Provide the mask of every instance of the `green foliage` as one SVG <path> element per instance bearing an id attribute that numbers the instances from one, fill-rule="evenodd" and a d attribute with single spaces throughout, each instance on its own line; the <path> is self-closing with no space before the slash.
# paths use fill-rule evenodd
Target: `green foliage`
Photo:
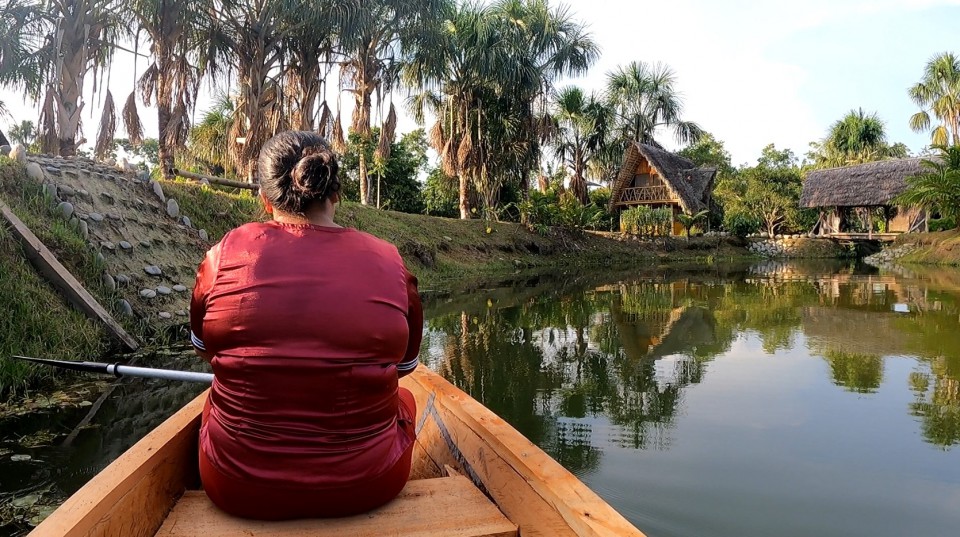
<path id="1" fill-rule="evenodd" d="M 676 140 L 681 143 L 696 142 L 704 132 L 698 124 L 681 119 L 683 104 L 679 93 L 676 88 L 676 77 L 671 68 L 663 64 L 650 64 L 640 61 L 619 67 L 616 71 L 608 73 L 607 92 L 608 99 L 614 111 L 615 127 L 621 139 L 659 145 L 654 138 L 658 127 L 672 128 Z"/>
<path id="2" fill-rule="evenodd" d="M 907 190 L 895 199 L 895 203 L 910 206 L 919 206 L 940 214 L 943 220 L 956 222 L 960 221 L 960 145 L 948 146 L 935 146 L 939 153 L 938 159 L 926 159 L 921 163 L 928 172 L 921 175 L 907 178 Z"/>
<path id="3" fill-rule="evenodd" d="M 762 224 L 760 220 L 745 212 L 739 211 L 729 211 L 724 214 L 723 224 L 724 228 L 733 235 L 740 237 L 745 237 L 751 234 L 758 232 Z"/>
<path id="4" fill-rule="evenodd" d="M 704 132 L 698 141 L 686 147 L 678 152 L 679 155 L 690 160 L 697 166 L 710 167 L 717 168 L 717 172 L 718 178 L 728 177 L 736 172 L 731 162 L 731 157 L 728 151 L 726 150 L 722 141 L 718 140 L 710 133 Z"/>
<path id="5" fill-rule="evenodd" d="M 610 201 L 612 196 L 612 192 L 609 188 L 604 187 L 595 189 L 589 192 L 590 203 L 601 211 L 601 216 L 596 228 L 608 231 L 614 231 L 614 227 L 616 222 L 616 215 L 609 210 Z"/>
<path id="6" fill-rule="evenodd" d="M 807 162 L 816 168 L 828 168 L 852 165 L 892 158 L 906 158 L 909 154 L 909 149 L 902 143 L 890 145 L 887 142 L 886 132 L 884 123 L 876 113 L 866 114 L 861 108 L 850 112 L 831 126 L 826 138 L 819 142 L 813 142 L 807 156 Z"/>
<path id="7" fill-rule="evenodd" d="M 581 232 L 587 229 L 595 229 L 603 223 L 605 211 L 592 203 L 584 205 L 570 192 L 565 192 L 558 194 L 556 190 L 551 189 L 544 193 L 534 191 L 529 193 L 528 199 L 515 203 L 522 219 L 529 228 L 541 234 L 546 234 L 551 227 L 560 227 L 570 231 Z"/>
<path id="8" fill-rule="evenodd" d="M 925 68 L 922 80 L 909 90 L 910 97 L 922 110 L 911 117 L 909 123 L 912 130 L 920 132 L 932 129 L 931 138 L 934 145 L 945 146 L 951 144 L 960 146 L 960 58 L 949 51 L 937 55 L 930 59 Z M 940 125 L 933 127 L 931 114 L 940 121 Z"/>
<path id="9" fill-rule="evenodd" d="M 957 220 L 950 218 L 931 218 L 929 222 L 929 231 L 934 232 L 945 231 L 954 229 L 960 227 Z"/>
<path id="10" fill-rule="evenodd" d="M 459 196 L 457 180 L 449 177 L 444 174 L 441 168 L 433 168 L 428 175 L 423 190 L 424 214 L 432 216 L 455 218 L 459 216 L 458 196 Z"/>
<path id="11" fill-rule="evenodd" d="M 683 214 L 678 214 L 676 217 L 679 222 L 684 226 L 687 238 L 689 240 L 691 232 L 691 228 L 699 221 L 707 218 L 709 214 L 709 210 L 703 210 L 693 215 Z"/>
<path id="12" fill-rule="evenodd" d="M 370 170 L 374 176 L 371 198 L 374 203 L 377 199 L 377 174 L 383 174 L 379 179 L 380 189 L 379 195 L 380 207 L 406 213 L 423 213 L 425 209 L 421 183 L 417 179 L 426 166 L 428 161 L 426 154 L 427 146 L 424 130 L 418 129 L 402 136 L 400 140 L 391 144 L 390 156 L 380 170 Z M 364 152 L 368 162 L 374 162 L 375 146 L 369 141 L 379 139 L 379 128 L 373 128 L 369 137 L 362 137 L 355 133 L 350 134 L 348 145 L 340 161 L 340 166 L 344 187 L 342 194 L 349 200 L 359 200 L 359 181 L 358 175 L 360 151 Z"/>
<path id="13" fill-rule="evenodd" d="M 672 235 L 673 213 L 670 208 L 653 209 L 648 206 L 636 206 L 622 212 L 620 216 L 621 231 L 625 233 L 643 236 L 643 237 L 666 236 Z"/>

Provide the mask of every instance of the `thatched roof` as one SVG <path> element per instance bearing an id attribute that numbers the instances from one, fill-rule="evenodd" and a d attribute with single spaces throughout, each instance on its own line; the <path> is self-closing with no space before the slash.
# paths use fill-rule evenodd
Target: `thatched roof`
<path id="1" fill-rule="evenodd" d="M 633 142 L 628 147 L 619 173 L 615 181 L 611 198 L 611 208 L 619 202 L 624 189 L 632 182 L 641 159 L 645 159 L 663 180 L 669 190 L 677 197 L 684 212 L 693 214 L 707 208 L 716 173 L 716 168 L 699 168 L 690 160 L 651 145 Z"/>
<path id="2" fill-rule="evenodd" d="M 864 207 L 889 205 L 892 199 L 903 192 L 907 187 L 906 178 L 923 173 L 922 158 L 909 158 L 880 161 L 845 167 L 811 171 L 806 175 L 799 205 L 804 208 L 821 207 Z"/>

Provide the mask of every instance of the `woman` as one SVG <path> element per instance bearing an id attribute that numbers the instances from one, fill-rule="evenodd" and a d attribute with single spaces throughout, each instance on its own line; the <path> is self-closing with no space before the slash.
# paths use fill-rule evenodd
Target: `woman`
<path id="1" fill-rule="evenodd" d="M 398 379 L 416 369 L 422 330 L 422 311 L 414 277 L 407 270 L 396 248 L 385 241 L 333 222 L 340 189 L 337 161 L 322 137 L 308 132 L 283 132 L 264 144 L 259 160 L 260 196 L 272 222 L 246 224 L 227 233 L 209 252 L 199 268 L 191 306 L 192 341 L 199 354 L 210 361 L 215 375 L 200 433 L 200 470 L 204 488 L 213 502 L 228 513 L 242 517 L 271 520 L 297 518 L 346 516 L 368 511 L 393 499 L 408 479 L 414 438 L 415 403 L 411 392 L 398 386 Z"/>

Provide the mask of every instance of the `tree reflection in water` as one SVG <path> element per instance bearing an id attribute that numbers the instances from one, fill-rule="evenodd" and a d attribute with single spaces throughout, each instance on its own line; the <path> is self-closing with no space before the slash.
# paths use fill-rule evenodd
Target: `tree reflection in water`
<path id="1" fill-rule="evenodd" d="M 960 406 L 957 393 L 960 374 L 960 338 L 955 337 L 960 301 L 954 291 L 933 291 L 926 280 L 868 274 L 853 269 L 807 272 L 788 264 L 771 264 L 762 268 L 722 274 L 700 272 L 599 285 L 588 283 L 483 291 L 459 300 L 428 304 L 429 326 L 421 359 L 497 413 L 575 473 L 597 467 L 603 441 L 638 449 L 664 449 L 670 446 L 670 434 L 687 387 L 704 381 L 710 360 L 729 351 L 737 338 L 756 336 L 767 354 L 803 346 L 827 362 L 834 384 L 856 394 L 872 394 L 881 389 L 886 356 L 914 356 L 930 370 L 918 373 L 912 386 L 917 398 L 908 411 L 919 418 L 925 440 L 946 447 L 960 443 Z M 912 314 L 894 313 L 894 304 L 909 303 Z"/>

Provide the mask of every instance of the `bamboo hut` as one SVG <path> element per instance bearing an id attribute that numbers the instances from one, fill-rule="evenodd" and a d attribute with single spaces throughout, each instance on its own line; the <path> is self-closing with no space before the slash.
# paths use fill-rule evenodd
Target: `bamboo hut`
<path id="1" fill-rule="evenodd" d="M 813 231 L 818 235 L 833 236 L 847 234 L 851 227 L 848 217 L 852 209 L 866 214 L 867 235 L 873 235 L 873 209 L 881 208 L 883 212 L 884 228 L 885 233 L 906 233 L 927 231 L 927 212 L 921 208 L 899 207 L 893 204 L 893 199 L 907 189 L 907 177 L 923 174 L 922 158 L 907 158 L 881 161 L 809 172 L 804 182 L 799 206 L 806 208 L 817 208 L 821 210 L 820 218 Z"/>
<path id="2" fill-rule="evenodd" d="M 610 205 L 612 212 L 635 206 L 646 205 L 655 208 L 669 207 L 674 214 L 673 234 L 678 235 L 683 233 L 683 228 L 676 220 L 676 215 L 681 213 L 694 214 L 708 208 L 716 174 L 716 168 L 699 168 L 691 161 L 662 149 L 651 145 L 633 142 L 627 148 L 620 171 L 614 182 Z"/>

